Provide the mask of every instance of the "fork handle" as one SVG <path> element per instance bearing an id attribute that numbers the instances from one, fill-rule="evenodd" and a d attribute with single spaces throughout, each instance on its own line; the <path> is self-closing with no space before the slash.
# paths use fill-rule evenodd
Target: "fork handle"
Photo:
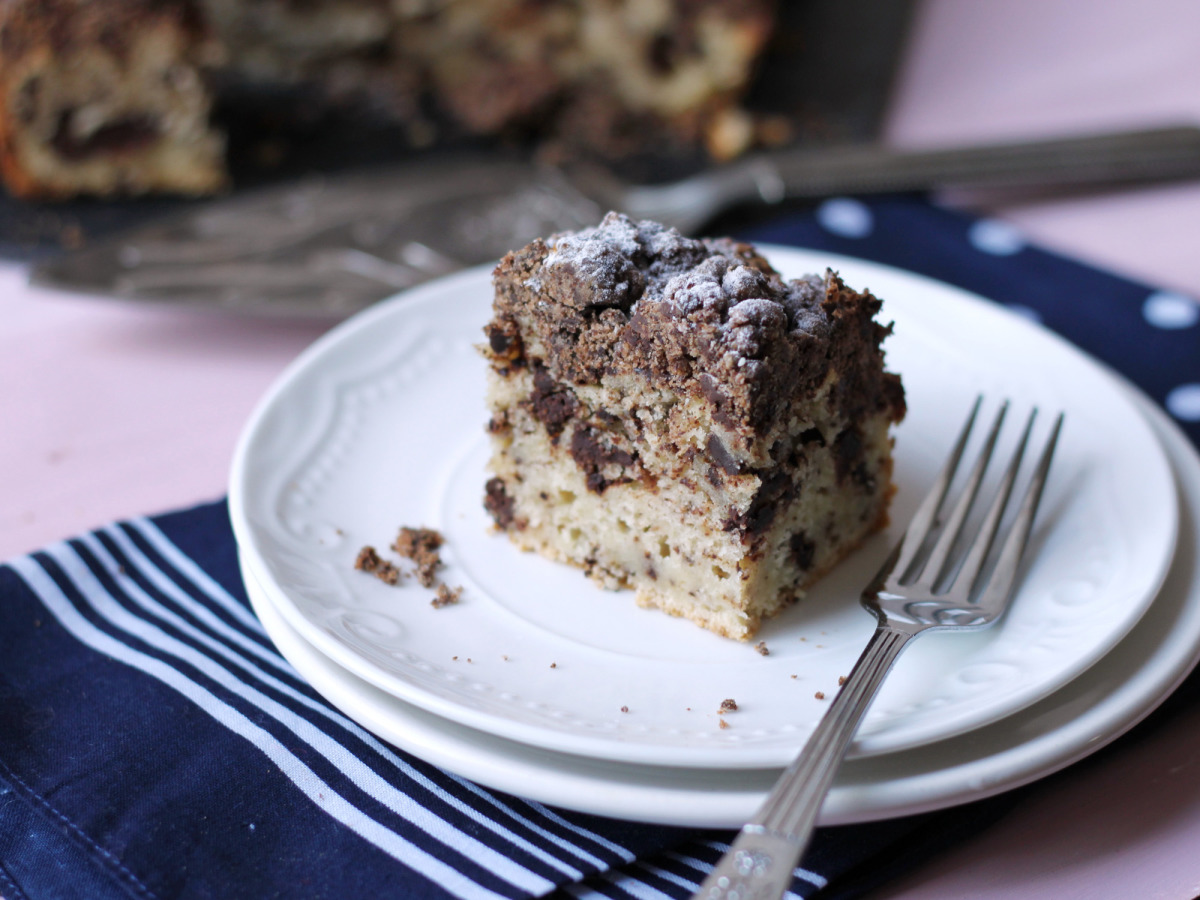
<path id="1" fill-rule="evenodd" d="M 794 870 L 810 840 L 818 814 L 851 739 L 889 670 L 910 640 L 923 630 L 923 626 L 879 625 L 849 676 L 799 755 L 784 772 L 752 820 L 743 827 L 728 850 L 694 895 L 694 900 L 721 900 L 734 897 L 762 900 L 780 897 L 789 888 Z"/>

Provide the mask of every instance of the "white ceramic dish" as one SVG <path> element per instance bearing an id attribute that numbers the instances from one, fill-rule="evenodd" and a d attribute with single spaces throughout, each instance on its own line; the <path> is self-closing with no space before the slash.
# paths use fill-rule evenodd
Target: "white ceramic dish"
<path id="1" fill-rule="evenodd" d="M 998 794 L 1055 772 L 1103 747 L 1142 720 L 1169 695 L 1195 665 L 1200 646 L 1200 456 L 1165 417 L 1148 407 L 1173 461 L 1184 505 L 1179 550 L 1160 594 L 1140 622 L 1104 659 L 1049 697 L 1005 719 L 963 735 L 910 750 L 845 762 L 822 811 L 821 824 L 836 825 L 925 812 Z M 356 677 L 303 639 L 284 619 L 246 569 L 246 582 L 255 610 L 280 651 L 331 703 L 380 737 L 431 762 L 494 789 L 585 812 L 650 822 L 701 827 L 737 827 L 757 809 L 779 770 L 710 770 L 617 763 L 546 751 L 469 728 L 406 703 Z"/>
<path id="2" fill-rule="evenodd" d="M 895 527 L 843 564 L 800 604 L 762 629 L 769 656 L 634 604 L 628 594 L 602 592 L 574 570 L 516 550 L 490 532 L 481 503 L 487 447 L 483 432 L 483 365 L 473 347 L 489 314 L 491 293 L 487 270 L 477 269 L 417 289 L 346 322 L 299 358 L 259 406 L 238 447 L 229 490 L 234 527 L 244 561 L 290 626 L 340 666 L 397 698 L 460 724 L 542 748 L 617 762 L 716 768 L 782 767 L 794 754 L 827 706 L 817 695 L 830 695 L 867 641 L 873 622 L 853 601 L 899 532 Z M 929 635 L 904 654 L 864 723 L 851 755 L 892 753 L 977 728 L 1044 698 L 1088 669 L 1130 631 L 1155 595 L 1171 559 L 1178 519 L 1168 463 L 1146 420 L 1105 369 L 1049 332 L 957 289 L 880 265 L 783 248 L 763 248 L 779 269 L 792 276 L 834 265 L 850 284 L 877 291 L 897 329 L 887 345 L 889 365 L 904 376 L 911 412 L 897 432 L 895 523 L 905 522 L 933 477 L 976 393 L 1012 399 L 1015 417 L 1034 405 L 1069 416 L 1033 543 L 1032 560 L 1010 613 L 999 627 L 977 635 Z M 447 536 L 445 581 L 465 587 L 461 604 L 438 610 L 415 582 L 395 589 L 351 569 L 361 545 L 387 546 L 400 525 L 434 526 Z M 741 707 L 723 730 L 716 710 L 725 697 Z"/>

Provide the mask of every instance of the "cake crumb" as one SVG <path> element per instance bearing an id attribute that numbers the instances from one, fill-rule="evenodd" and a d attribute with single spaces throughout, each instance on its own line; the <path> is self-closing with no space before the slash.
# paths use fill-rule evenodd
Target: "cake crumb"
<path id="1" fill-rule="evenodd" d="M 738 706 L 735 700 L 730 698 L 722 700 L 717 714 L 722 715 L 727 712 L 737 711 Z"/>
<path id="2" fill-rule="evenodd" d="M 556 662 L 551 662 L 550 664 L 550 668 L 554 669 L 558 667 Z"/>
<path id="3" fill-rule="evenodd" d="M 419 583 L 425 587 L 433 587 L 435 582 L 434 573 L 442 564 L 438 550 L 444 542 L 443 536 L 436 530 L 422 527 L 414 528 L 405 526 L 400 529 L 397 537 L 392 545 L 392 549 L 402 556 L 412 560 L 416 565 L 416 573 Z"/>
<path id="4" fill-rule="evenodd" d="M 354 563 L 354 568 L 373 575 L 385 583 L 394 586 L 400 581 L 401 572 L 396 566 L 380 557 L 374 547 L 367 545 L 361 549 Z"/>
<path id="5" fill-rule="evenodd" d="M 792 674 L 790 677 L 791 679 L 796 680 L 798 679 L 798 675 L 796 674 Z"/>
<path id="6" fill-rule="evenodd" d="M 761 641 L 755 646 L 755 650 L 761 655 L 766 656 L 770 655 L 770 652 L 765 642 L 766 641 Z"/>
<path id="7" fill-rule="evenodd" d="M 821 691 L 817 691 L 814 695 L 815 699 L 820 700 L 825 700 L 825 694 Z"/>
<path id="8" fill-rule="evenodd" d="M 628 713 L 629 711 L 629 707 L 627 706 L 622 706 L 619 710 L 623 713 Z"/>
<path id="9" fill-rule="evenodd" d="M 728 722 L 724 719 L 719 719 L 719 727 L 722 729 L 726 729 L 730 727 Z"/>
<path id="10" fill-rule="evenodd" d="M 837 682 L 839 686 L 843 686 L 846 681 L 846 677 L 839 674 Z"/>
<path id="11" fill-rule="evenodd" d="M 440 608 L 457 603 L 459 601 L 463 588 L 459 586 L 451 588 L 443 583 L 439 582 L 436 589 L 436 595 L 431 601 L 431 605 L 435 608 Z"/>

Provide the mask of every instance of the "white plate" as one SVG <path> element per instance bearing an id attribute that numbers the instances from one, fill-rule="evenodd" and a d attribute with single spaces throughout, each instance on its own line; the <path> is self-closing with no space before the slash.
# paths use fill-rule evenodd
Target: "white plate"
<path id="1" fill-rule="evenodd" d="M 1173 425 L 1147 404 L 1175 465 L 1184 507 L 1180 546 L 1168 578 L 1148 612 L 1124 640 L 1091 669 L 1049 697 L 1001 721 L 961 736 L 915 749 L 844 763 L 821 813 L 821 824 L 834 825 L 925 812 L 998 794 L 1050 774 L 1100 749 L 1146 717 L 1189 674 L 1200 652 L 1200 456 Z M 250 596 L 261 621 L 282 653 L 321 694 L 370 731 L 426 760 L 494 789 L 581 811 L 643 821 L 699 827 L 736 827 L 751 816 L 778 775 L 778 770 L 702 770 L 621 764 L 550 752 L 476 731 L 407 704 L 359 679 L 302 639 L 266 598 L 245 568 Z"/>
<path id="2" fill-rule="evenodd" d="M 629 594 L 603 592 L 573 569 L 516 551 L 506 539 L 491 535 L 481 503 L 485 456 L 482 361 L 474 349 L 491 309 L 488 271 L 477 269 L 408 292 L 345 323 L 304 353 L 269 393 L 248 425 L 235 457 L 230 493 L 234 529 L 246 562 L 290 625 L 342 666 L 390 694 L 455 722 L 544 748 L 622 762 L 727 768 L 780 767 L 795 754 L 826 707 L 826 701 L 867 641 L 874 623 L 855 600 L 899 531 L 894 527 L 843 564 L 800 604 L 762 629 L 769 657 L 668 616 L 636 607 Z M 1172 555 L 1178 518 L 1168 464 L 1145 419 L 1102 367 L 1051 333 L 957 289 L 877 264 L 782 248 L 765 248 L 776 266 L 791 276 L 835 265 L 850 284 L 876 290 L 897 330 L 887 344 L 889 364 L 905 378 L 910 414 L 897 433 L 895 522 L 904 523 L 933 478 L 975 394 L 1012 398 L 1018 416 L 1034 404 L 1069 416 L 1032 545 L 1033 557 L 1009 616 L 988 633 L 926 636 L 902 657 L 864 723 L 852 755 L 892 752 L 976 728 L 1044 697 L 1093 665 L 1135 624 L 1161 584 Z M 447 535 L 445 581 L 465 588 L 461 604 L 436 610 L 416 582 L 394 589 L 351 568 L 361 545 L 387 546 L 400 525 L 430 525 Z M 740 707 L 724 729 L 717 711 L 725 697 Z"/>

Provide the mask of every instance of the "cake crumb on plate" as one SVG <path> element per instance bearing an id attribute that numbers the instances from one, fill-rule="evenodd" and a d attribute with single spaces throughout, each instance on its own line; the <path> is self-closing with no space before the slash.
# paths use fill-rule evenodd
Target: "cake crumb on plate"
<path id="1" fill-rule="evenodd" d="M 421 527 L 415 528 L 401 527 L 392 547 L 395 552 L 413 561 L 416 566 L 416 575 L 420 584 L 425 587 L 433 587 L 435 583 L 434 572 L 443 565 L 438 551 L 444 542 L 443 536 L 437 530 Z"/>
<path id="2" fill-rule="evenodd" d="M 381 558 L 374 547 L 367 545 L 360 550 L 354 564 L 354 568 L 373 575 L 385 583 L 393 586 L 398 584 L 401 576 L 400 570 L 393 564 Z"/>

